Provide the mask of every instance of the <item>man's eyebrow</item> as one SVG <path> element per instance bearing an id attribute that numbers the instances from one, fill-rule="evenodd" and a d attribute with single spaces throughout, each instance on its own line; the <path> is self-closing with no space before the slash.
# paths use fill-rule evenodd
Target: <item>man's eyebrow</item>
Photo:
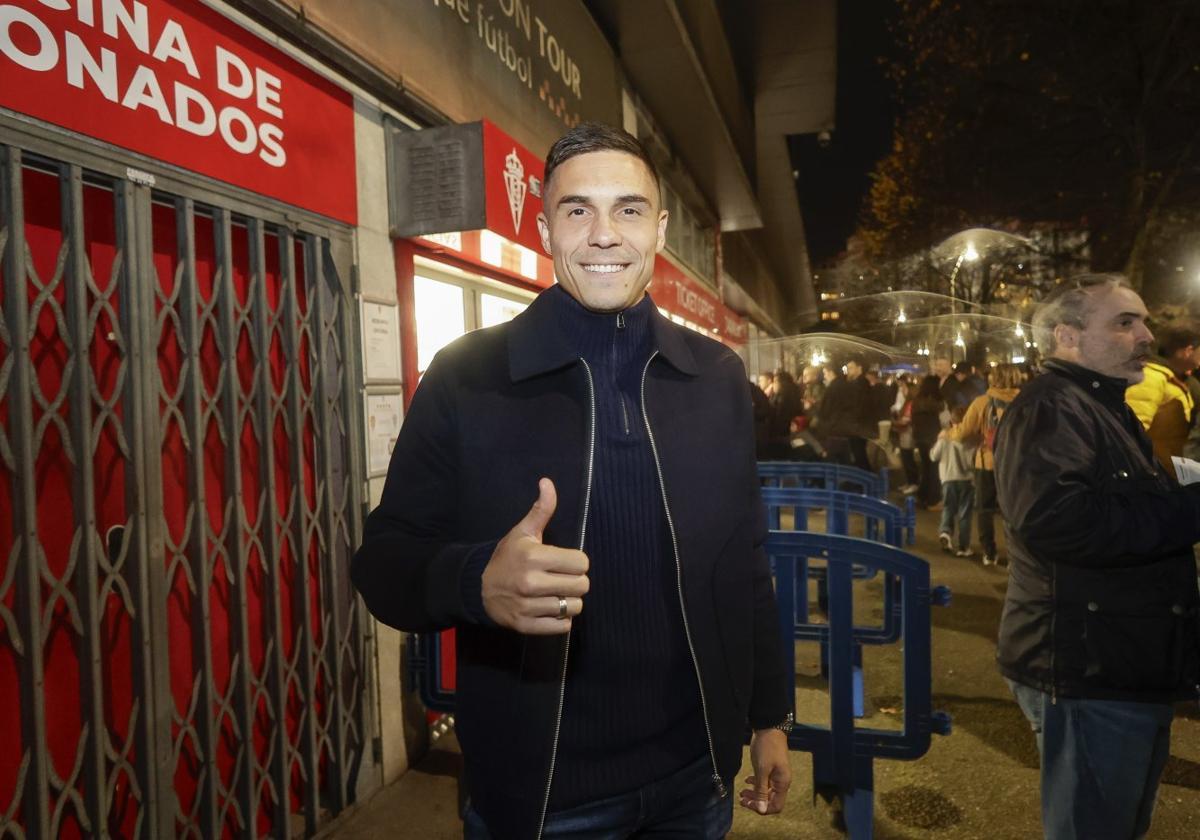
<path id="1" fill-rule="evenodd" d="M 1126 318 L 1135 318 L 1144 320 L 1149 315 L 1147 313 L 1132 311 L 1127 311 L 1116 314 L 1113 318 L 1113 320 L 1120 320 Z"/>
<path id="2" fill-rule="evenodd" d="M 571 195 L 566 195 L 560 198 L 557 203 L 559 206 L 567 204 L 590 204 L 590 199 L 586 196 L 573 194 Z"/>
<path id="3" fill-rule="evenodd" d="M 593 201 L 590 197 L 578 194 L 570 194 L 562 197 L 557 201 L 557 206 L 570 205 L 591 205 Z M 634 204 L 642 204 L 649 205 L 650 201 L 646 196 L 639 194 L 625 194 L 616 197 L 616 203 L 621 205 Z"/>

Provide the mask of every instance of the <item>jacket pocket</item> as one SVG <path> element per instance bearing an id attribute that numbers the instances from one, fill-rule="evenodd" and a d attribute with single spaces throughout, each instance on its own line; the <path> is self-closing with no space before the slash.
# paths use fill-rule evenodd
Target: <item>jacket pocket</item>
<path id="1" fill-rule="evenodd" d="M 1097 686 L 1136 691 L 1168 691 L 1180 688 L 1184 683 L 1184 664 L 1186 649 L 1189 643 L 1185 629 L 1195 622 L 1194 609 L 1165 605 L 1152 607 L 1136 612 L 1121 612 L 1103 609 L 1093 602 L 1089 604 L 1085 619 L 1086 679 Z"/>

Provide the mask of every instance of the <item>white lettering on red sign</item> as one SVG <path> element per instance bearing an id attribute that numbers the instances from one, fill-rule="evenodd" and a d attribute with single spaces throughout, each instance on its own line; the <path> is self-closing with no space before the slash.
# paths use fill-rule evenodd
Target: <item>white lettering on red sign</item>
<path id="1" fill-rule="evenodd" d="M 203 138 L 217 133 L 228 148 L 242 155 L 256 154 L 268 166 L 282 167 L 288 162 L 283 129 L 271 120 L 284 118 L 282 80 L 220 45 L 215 46 L 216 89 L 246 103 L 243 108 L 229 103 L 219 108 L 204 91 L 175 80 L 165 91 L 155 65 L 177 64 L 191 79 L 203 80 L 184 28 L 171 17 L 157 23 L 157 30 L 153 29 L 147 4 L 135 1 L 128 6 L 120 0 L 99 0 L 102 35 L 115 41 L 127 40 L 149 61 L 134 67 L 121 66 L 113 49 L 88 45 L 76 32 L 63 31 L 61 45 L 49 24 L 33 12 L 15 5 L 0 5 L 0 54 L 21 67 L 38 73 L 62 72 L 68 84 L 83 91 L 93 87 L 103 98 L 134 111 L 148 108 L 162 123 Z M 96 0 L 79 0 L 74 9 L 76 21 L 94 29 Z M 73 5 L 65 0 L 39 0 L 49 11 L 70 12 Z"/>
<path id="2" fill-rule="evenodd" d="M 708 323 L 716 324 L 716 308 L 713 303 L 694 291 L 681 284 L 676 284 L 677 301 L 682 308 Z"/>

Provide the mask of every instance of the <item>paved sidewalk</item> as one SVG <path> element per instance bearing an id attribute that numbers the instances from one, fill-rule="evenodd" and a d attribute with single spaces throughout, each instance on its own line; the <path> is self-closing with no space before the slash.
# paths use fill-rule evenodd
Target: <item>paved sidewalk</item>
<path id="1" fill-rule="evenodd" d="M 1037 756 L 1032 734 L 993 665 L 995 637 L 1006 584 L 1006 570 L 947 555 L 936 544 L 936 514 L 919 510 L 917 554 L 930 560 L 933 582 L 953 589 L 953 605 L 933 612 L 934 707 L 952 714 L 955 728 L 950 737 L 935 738 L 928 754 L 917 762 L 876 761 L 875 840 L 1024 840 L 1040 837 Z M 458 773 L 462 763 L 453 734 L 440 739 L 416 768 L 332 824 L 321 836 L 341 840 L 456 840 L 460 839 Z M 1200 835 L 1200 709 L 1193 703 L 1180 706 L 1173 732 L 1172 755 L 1166 771 L 1149 840 L 1192 840 Z M 793 753 L 793 790 L 785 814 L 765 819 L 737 808 L 731 840 L 826 840 L 837 837 L 827 805 L 811 802 L 811 761 L 806 753 Z M 869 725 L 894 727 L 900 703 L 895 651 L 867 648 L 865 666 Z M 798 697 L 820 691 L 814 651 L 797 647 Z"/>

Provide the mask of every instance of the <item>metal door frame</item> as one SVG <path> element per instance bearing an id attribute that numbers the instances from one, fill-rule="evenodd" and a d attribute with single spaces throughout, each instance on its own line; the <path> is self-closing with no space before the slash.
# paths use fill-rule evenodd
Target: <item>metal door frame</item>
<path id="1" fill-rule="evenodd" d="M 228 232 L 234 216 L 247 219 L 254 272 L 261 276 L 265 225 L 274 227 L 285 246 L 300 236 L 306 240 L 311 331 L 309 349 L 317 416 L 323 420 L 315 454 L 322 534 L 339 539 L 345 565 L 361 538 L 364 482 L 358 312 L 354 297 L 353 230 L 332 221 L 0 109 L 0 200 L 8 230 L 7 244 L 0 239 L 9 311 L 0 320 L 0 339 L 7 345 L 9 373 L 0 372 L 0 396 L 11 401 L 9 441 L 0 433 L 0 451 L 19 480 L 13 489 L 14 536 L 34 538 L 14 551 L 16 615 L 0 614 L 26 642 L 20 659 L 22 733 L 28 753 L 23 796 L 26 837 L 50 837 L 58 820 L 49 810 L 51 784 L 59 797 L 74 797 L 98 837 L 107 837 L 107 785 L 123 765 L 142 787 L 138 836 L 149 838 L 175 836 L 178 805 L 171 782 L 179 755 L 171 735 L 174 702 L 169 681 L 166 623 L 167 565 L 162 502 L 160 400 L 164 397 L 157 364 L 159 320 L 154 303 L 161 290 L 151 267 L 151 204 L 165 197 L 176 205 L 183 271 L 194 270 L 194 242 L 187 239 L 197 204 L 210 206 L 228 259 Z M 50 779 L 41 683 L 42 657 L 40 614 L 45 561 L 36 542 L 37 500 L 32 482 L 20 485 L 20 464 L 34 464 L 32 362 L 20 346 L 29 329 L 28 307 L 11 305 L 27 294 L 21 178 L 23 159 L 30 154 L 58 170 L 64 226 L 58 282 L 71 284 L 63 318 L 70 344 L 86 354 L 88 317 L 81 304 L 88 277 L 83 241 L 82 185 L 91 172 L 112 180 L 118 241 L 124 254 L 120 321 L 125 343 L 124 430 L 133 455 L 127 460 L 127 513 L 138 525 L 114 567 L 97 565 L 106 549 L 90 522 L 95 507 L 90 458 L 70 455 L 81 476 L 76 482 L 75 527 L 88 536 L 77 552 L 78 567 L 60 594 L 81 611 L 80 652 L 83 760 L 68 779 Z M 296 753 L 303 751 L 306 780 L 302 826 L 288 826 L 288 768 L 279 749 L 263 772 L 279 787 L 273 836 L 314 835 L 325 815 L 335 815 L 382 778 L 371 747 L 378 726 L 370 699 L 375 678 L 370 623 L 359 600 L 344 584 L 344 569 L 335 569 L 328 542 L 321 555 L 322 619 L 338 629 L 314 652 L 309 610 L 302 616 L 306 650 L 294 666 L 308 691 L 315 685 L 313 670 L 326 669 L 331 721 L 318 732 L 309 713 Z M 96 595 L 102 572 L 129 575 L 137 620 L 131 616 L 139 713 L 134 762 L 110 743 L 104 728 Z M 247 676 L 222 701 L 245 727 L 252 699 L 267 691 L 277 711 L 289 686 L 276 662 L 268 686 Z M 72 428 L 63 445 L 90 439 L 90 373 L 60 387 L 70 395 Z M 261 794 L 245 766 L 234 799 L 254 834 L 252 811 Z M 318 767 L 323 749 L 333 753 L 329 776 L 337 775 L 329 802 L 318 802 Z M 215 794 L 209 788 L 196 832 L 221 828 Z M 195 420 L 197 406 L 192 390 L 167 402 Z M 300 407 L 266 406 L 272 397 L 258 387 L 254 396 L 260 408 L 290 411 L 292 424 L 299 422 Z M 194 335 L 197 308 L 183 303 L 181 332 Z M 13 826 L 14 803 L 0 801 L 0 833 Z M 350 702 L 341 703 L 346 664 L 355 665 Z M 262 317 L 252 319 L 260 352 L 267 338 Z M 261 307 L 266 300 L 260 285 L 246 307 Z M 224 303 L 218 316 L 227 332 L 232 314 Z M 303 524 L 291 523 L 302 545 L 309 539 Z M 297 388 L 299 373 L 289 371 L 287 390 Z M 277 514 L 270 503 L 269 533 L 274 534 Z M 263 556 L 272 556 L 276 546 L 265 544 Z M 252 746 L 243 752 L 257 766 Z M 128 295 L 130 288 L 153 293 Z M 340 488 L 329 479 L 341 475 Z"/>

